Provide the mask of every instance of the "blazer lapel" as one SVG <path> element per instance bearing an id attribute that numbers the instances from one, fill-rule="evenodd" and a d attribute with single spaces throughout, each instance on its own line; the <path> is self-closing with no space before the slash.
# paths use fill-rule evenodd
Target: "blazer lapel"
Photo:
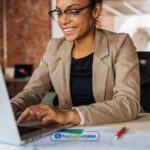
<path id="1" fill-rule="evenodd" d="M 103 61 L 106 56 L 108 56 L 109 52 L 108 45 L 107 37 L 106 37 L 105 33 L 104 33 L 100 30 L 96 30 L 95 40 L 96 38 L 95 45 L 94 55 L 93 64 L 93 89 L 94 97 L 96 101 L 97 102 L 104 101 L 105 93 L 106 84 L 108 71 L 109 68 L 107 64 Z"/>
<path id="2" fill-rule="evenodd" d="M 71 42 L 66 41 L 63 46 L 62 50 L 63 50 L 61 58 L 62 62 L 63 75 L 61 76 L 63 77 L 62 80 L 63 80 L 62 83 L 64 84 L 60 85 L 64 87 L 61 88 L 63 93 L 62 93 L 65 100 L 65 104 L 66 106 L 70 106 L 71 108 L 72 104 L 72 103 L 70 91 L 70 76 L 71 66 L 71 62 L 72 54 L 71 56 L 72 49 L 74 44 Z"/>
<path id="3" fill-rule="evenodd" d="M 105 33 L 102 33 L 102 31 L 96 31 L 95 39 L 96 37 L 94 54 L 93 65 L 93 78 L 92 76 L 93 84 L 93 89 L 94 97 L 97 103 L 98 102 L 103 101 L 105 96 L 105 92 L 107 77 L 109 66 L 103 61 L 105 57 L 109 54 L 107 37 L 106 37 Z M 71 64 L 71 60 L 72 56 L 71 54 L 74 43 L 66 41 L 63 45 L 62 50 L 61 58 L 62 64 L 62 80 L 61 85 L 62 93 L 61 93 L 64 98 L 64 105 L 67 106 L 72 107 L 72 103 L 70 91 L 70 78 Z"/>

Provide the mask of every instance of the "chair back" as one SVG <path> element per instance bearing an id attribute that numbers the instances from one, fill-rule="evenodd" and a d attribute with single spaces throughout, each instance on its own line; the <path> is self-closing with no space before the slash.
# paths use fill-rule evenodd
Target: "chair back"
<path id="1" fill-rule="evenodd" d="M 138 51 L 137 53 L 139 60 L 140 76 L 141 84 L 140 82 L 141 92 L 141 99 L 140 101 L 141 105 L 145 112 L 150 112 L 150 52 L 142 51 Z"/>

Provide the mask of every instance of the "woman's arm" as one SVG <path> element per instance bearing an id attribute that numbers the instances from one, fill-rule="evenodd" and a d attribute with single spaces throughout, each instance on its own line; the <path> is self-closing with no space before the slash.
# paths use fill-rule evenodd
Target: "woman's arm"
<path id="1" fill-rule="evenodd" d="M 11 103 L 13 104 L 13 109 L 14 107 L 15 109 L 14 105 L 18 104 L 17 105 L 17 108 L 20 108 L 17 110 L 19 110 L 23 111 L 26 107 L 40 103 L 43 97 L 49 90 L 51 86 L 50 76 L 49 75 L 49 71 L 47 63 L 50 49 L 51 49 L 51 42 L 49 42 L 47 48 L 47 49 L 43 57 L 42 58 L 40 63 L 36 70 L 33 73 L 31 78 L 25 87 L 22 92 L 18 93 L 15 97 L 11 99 Z"/>
<path id="2" fill-rule="evenodd" d="M 19 117 L 17 121 L 17 123 L 20 123 L 24 121 L 33 121 L 37 120 L 41 121 L 44 125 L 47 125 L 52 122 L 56 122 L 62 124 L 71 124 L 78 125 L 80 122 L 80 117 L 78 113 L 75 109 L 69 110 L 61 110 L 50 106 L 46 104 L 39 104 L 37 105 L 31 106 L 26 109 L 23 112 Z"/>

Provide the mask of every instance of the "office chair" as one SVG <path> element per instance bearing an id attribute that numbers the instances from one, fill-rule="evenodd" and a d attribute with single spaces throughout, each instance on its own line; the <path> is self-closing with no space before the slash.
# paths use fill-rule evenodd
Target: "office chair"
<path id="1" fill-rule="evenodd" d="M 137 53 L 139 60 L 140 75 L 141 85 L 140 84 L 141 90 L 141 102 L 140 100 L 141 105 L 145 112 L 150 112 L 150 52 L 142 51 L 138 51 Z"/>

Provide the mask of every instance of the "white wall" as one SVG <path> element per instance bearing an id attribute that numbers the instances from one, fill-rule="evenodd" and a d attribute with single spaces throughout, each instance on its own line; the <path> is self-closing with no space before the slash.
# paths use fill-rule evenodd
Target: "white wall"
<path id="1" fill-rule="evenodd" d="M 150 36 L 150 15 L 136 15 L 132 16 L 128 16 L 120 17 L 116 17 L 115 27 L 115 31 L 118 32 L 124 32 L 129 33 L 130 36 L 133 37 L 137 30 L 142 28 L 147 30 L 147 31 L 149 34 Z M 148 43 L 147 44 L 145 48 L 144 46 L 144 50 L 149 51 L 150 51 L 150 41 L 145 41 L 145 39 L 143 36 L 143 40 L 142 38 L 141 43 L 144 42 Z"/>
<path id="2" fill-rule="evenodd" d="M 125 32 L 129 33 L 131 37 L 132 37 L 138 28 L 145 28 L 150 29 L 150 15 L 134 15 L 132 16 L 116 17 L 115 27 L 115 31 L 118 32 Z"/>
<path id="3" fill-rule="evenodd" d="M 63 34 L 57 24 L 57 22 L 53 21 L 53 18 L 52 20 L 52 38 L 57 37 L 62 37 L 63 35 Z M 52 10 L 55 9 L 56 4 L 56 0 L 52 0 L 52 6 L 51 4 L 52 8 L 51 7 Z"/>

